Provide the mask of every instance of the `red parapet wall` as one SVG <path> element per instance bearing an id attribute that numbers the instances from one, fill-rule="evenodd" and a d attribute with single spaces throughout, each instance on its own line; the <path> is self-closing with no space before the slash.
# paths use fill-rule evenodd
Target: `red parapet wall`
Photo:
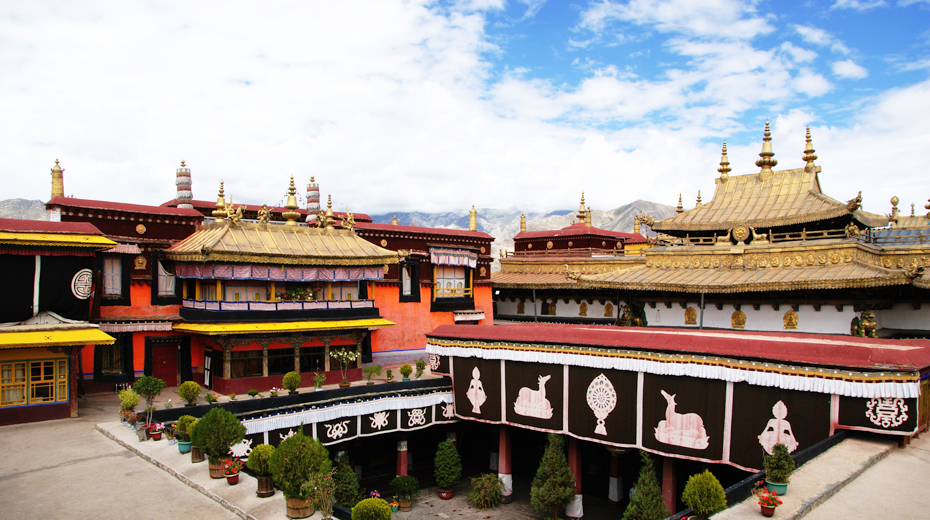
<path id="1" fill-rule="evenodd" d="M 282 374 L 274 376 L 231 379 L 213 378 L 213 392 L 223 395 L 236 394 L 238 399 L 248 398 L 247 392 L 253 388 L 264 394 L 273 387 L 282 389 Z M 342 379 L 341 372 L 337 370 L 325 372 L 327 379 L 325 385 L 341 383 Z M 362 381 L 362 369 L 348 369 L 346 379 L 350 382 Z M 313 387 L 313 372 L 301 373 L 301 388 Z"/>
<path id="2" fill-rule="evenodd" d="M 50 420 L 71 418 L 71 402 L 52 404 L 16 407 L 0 409 L 0 426 Z"/>

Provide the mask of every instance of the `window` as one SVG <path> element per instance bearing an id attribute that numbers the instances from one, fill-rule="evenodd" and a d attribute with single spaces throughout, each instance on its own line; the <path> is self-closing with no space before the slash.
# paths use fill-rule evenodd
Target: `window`
<path id="1" fill-rule="evenodd" d="M 466 268 L 463 266 L 440 265 L 435 267 L 436 271 L 436 283 L 437 297 L 442 297 L 446 298 L 453 297 L 457 298 L 471 296 L 471 289 L 468 281 L 466 277 Z"/>
<path id="2" fill-rule="evenodd" d="M 173 272 L 173 268 L 169 271 L 161 260 L 156 260 L 157 268 L 158 290 L 158 295 L 161 297 L 174 297 L 176 294 L 176 279 Z"/>
<path id="3" fill-rule="evenodd" d="M 330 300 L 352 300 L 358 298 L 358 291 L 359 287 L 357 282 L 348 283 L 345 282 L 341 283 L 333 283 L 330 287 Z"/>
<path id="4" fill-rule="evenodd" d="M 118 373 L 122 373 L 124 368 L 123 355 L 123 347 L 119 337 L 112 345 L 99 345 L 94 348 L 101 350 L 101 361 L 100 372 L 108 374 Z"/>
<path id="5" fill-rule="evenodd" d="M 401 264 L 400 268 L 401 274 L 401 295 L 410 297 L 411 293 L 411 266 L 407 265 Z"/>
<path id="6" fill-rule="evenodd" d="M 315 347 L 300 347 L 300 373 L 306 373 L 325 370 L 325 354 L 323 346 L 319 346 Z"/>
<path id="7" fill-rule="evenodd" d="M 0 406 L 30 405 L 47 403 L 64 402 L 68 401 L 68 361 L 64 359 L 48 360 L 26 361 L 0 364 Z"/>
<path id="8" fill-rule="evenodd" d="M 92 379 L 96 382 L 121 382 L 134 381 L 133 358 L 133 333 L 110 333 L 116 339 L 112 345 L 97 345 L 93 347 L 94 358 L 93 363 L 94 370 Z"/>
<path id="9" fill-rule="evenodd" d="M 277 348 L 268 350 L 268 375 L 282 375 L 294 370 L 294 355 L 295 353 L 293 348 Z"/>
<path id="10" fill-rule="evenodd" d="M 399 298 L 399 302 L 420 302 L 420 286 L 419 261 L 404 261 L 399 264 L 400 289 Z"/>
<path id="11" fill-rule="evenodd" d="M 104 296 L 122 296 L 122 262 L 121 257 L 112 256 L 103 258 Z"/>
<path id="12" fill-rule="evenodd" d="M 251 350 L 249 351 L 231 351 L 231 358 L 230 374 L 231 378 L 260 377 L 263 375 L 263 359 L 262 350 Z"/>

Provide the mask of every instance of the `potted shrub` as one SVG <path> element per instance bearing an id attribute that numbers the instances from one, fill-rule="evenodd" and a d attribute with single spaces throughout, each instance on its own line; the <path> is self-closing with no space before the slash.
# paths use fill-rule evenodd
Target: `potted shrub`
<path id="1" fill-rule="evenodd" d="M 426 361 L 422 357 L 415 360 L 416 373 L 415 378 L 419 380 L 425 371 L 426 367 Z"/>
<path id="2" fill-rule="evenodd" d="M 212 393 L 214 392 L 210 392 L 205 395 L 205 400 L 206 400 L 208 404 L 215 404 L 218 400 L 218 394 Z"/>
<path id="3" fill-rule="evenodd" d="M 355 362 L 359 356 L 360 352 L 349 347 L 330 350 L 330 357 L 340 362 L 340 369 L 342 380 L 341 387 L 345 387 L 350 385 L 347 380 L 347 371 L 349 367 L 349 364 Z"/>
<path id="4" fill-rule="evenodd" d="M 502 492 L 503 482 L 497 474 L 492 473 L 488 473 L 476 478 L 471 478 L 471 489 L 468 493 L 467 500 L 470 505 L 478 510 L 494 508 L 499 504 L 502 498 Z"/>
<path id="5" fill-rule="evenodd" d="M 367 385 L 373 385 L 374 382 L 370 380 L 375 376 L 379 376 L 382 372 L 382 367 L 377 364 L 372 364 L 364 367 L 363 372 L 367 379 Z"/>
<path id="6" fill-rule="evenodd" d="M 409 512 L 412 507 L 412 501 L 419 488 L 419 483 L 417 479 L 410 475 L 406 475 L 397 477 L 391 481 L 390 485 L 394 493 L 397 497 L 400 511 L 405 512 Z"/>
<path id="7" fill-rule="evenodd" d="M 451 441 L 448 439 L 439 443 L 436 455 L 434 461 L 434 476 L 437 483 L 440 498 L 447 500 L 452 498 L 453 492 L 455 486 L 461 478 L 462 468 L 461 460 L 456 448 Z"/>
<path id="8" fill-rule="evenodd" d="M 708 469 L 702 473 L 690 476 L 683 491 L 682 500 L 692 511 L 697 519 L 706 520 L 715 514 L 726 509 L 726 498 L 724 489 L 717 479 Z"/>
<path id="9" fill-rule="evenodd" d="M 538 510 L 550 512 L 553 518 L 558 519 L 558 513 L 563 509 L 573 500 L 575 479 L 568 465 L 564 450 L 564 440 L 561 435 L 550 433 L 548 437 L 548 443 L 539 467 L 531 485 L 531 504 Z"/>
<path id="10" fill-rule="evenodd" d="M 392 369 L 387 369 L 386 372 L 386 380 L 389 382 L 393 382 L 394 378 Z"/>
<path id="11" fill-rule="evenodd" d="M 313 376 L 314 386 L 315 391 L 320 390 L 325 383 L 327 378 L 325 372 L 314 372 Z"/>
<path id="12" fill-rule="evenodd" d="M 164 433 L 169 445 L 172 445 L 176 444 L 176 429 L 174 425 L 170 424 L 166 424 L 164 429 Z"/>
<path id="13" fill-rule="evenodd" d="M 120 400 L 120 405 L 121 409 L 120 416 L 123 422 L 128 425 L 131 423 L 130 419 L 134 419 L 135 415 L 134 409 L 139 403 L 140 399 L 140 395 L 131 388 L 125 388 L 119 391 L 118 396 Z"/>
<path id="14" fill-rule="evenodd" d="M 186 406 L 195 406 L 197 397 L 198 397 L 202 390 L 200 385 L 193 381 L 187 381 L 178 386 L 178 393 L 181 398 L 186 400 Z"/>
<path id="15" fill-rule="evenodd" d="M 795 468 L 795 463 L 786 445 L 782 443 L 778 443 L 773 446 L 771 455 L 767 454 L 763 454 L 763 463 L 766 475 L 765 483 L 769 491 L 777 492 L 778 496 L 783 496 L 786 494 L 789 480 Z"/>
<path id="16" fill-rule="evenodd" d="M 250 389 L 247 393 L 250 397 L 254 399 L 255 397 L 260 395 L 258 390 L 256 389 Z"/>
<path id="17" fill-rule="evenodd" d="M 178 440 L 178 449 L 181 454 L 187 453 L 191 451 L 191 445 L 189 428 L 192 423 L 197 420 L 191 415 L 184 415 L 178 418 L 176 426 L 176 433 Z"/>
<path id="18" fill-rule="evenodd" d="M 223 459 L 222 463 L 223 471 L 229 485 L 234 485 L 238 483 L 239 479 L 239 473 L 242 468 L 242 463 L 240 459 L 235 457 Z"/>
<path id="19" fill-rule="evenodd" d="M 379 498 L 368 498 L 359 502 L 352 510 L 351 520 L 391 520 L 391 510 L 387 502 Z"/>
<path id="20" fill-rule="evenodd" d="M 399 371 L 402 375 L 403 381 L 409 381 L 409 377 L 413 370 L 409 364 L 405 363 L 399 367 Z"/>
<path id="21" fill-rule="evenodd" d="M 145 399 L 147 408 L 146 424 L 151 423 L 151 415 L 154 410 L 154 400 L 166 386 L 165 381 L 151 376 L 143 376 L 133 385 L 133 390 Z"/>
<path id="22" fill-rule="evenodd" d="M 273 495 L 275 491 L 270 470 L 270 460 L 275 450 L 273 446 L 266 444 L 261 444 L 254 447 L 249 454 L 247 463 L 249 468 L 256 473 L 258 481 L 256 495 L 262 498 L 269 497 Z"/>
<path id="23" fill-rule="evenodd" d="M 292 371 L 285 374 L 282 379 L 282 386 L 288 390 L 290 394 L 295 394 L 300 386 L 301 382 L 301 376 L 298 372 Z"/>
<path id="24" fill-rule="evenodd" d="M 191 451 L 190 449 L 192 463 L 199 463 L 205 460 L 204 454 L 201 448 L 195 444 L 193 438 L 195 430 L 196 431 L 199 420 L 195 419 L 188 425 L 187 430 L 189 435 L 191 439 Z"/>
<path id="25" fill-rule="evenodd" d="M 343 507 L 351 509 L 359 501 L 359 484 L 355 473 L 350 464 L 347 456 L 343 455 L 339 460 L 333 475 L 335 487 L 334 494 L 334 501 Z"/>
<path id="26" fill-rule="evenodd" d="M 191 434 L 193 444 L 201 449 L 208 459 L 211 478 L 222 479 L 224 475 L 221 460 L 229 454 L 229 448 L 242 440 L 246 432 L 245 428 L 234 414 L 222 408 L 213 408 L 199 421 Z"/>
<path id="27" fill-rule="evenodd" d="M 774 514 L 777 507 L 783 503 L 778 497 L 778 493 L 773 491 L 768 490 L 763 481 L 758 481 L 753 487 L 752 492 L 756 497 L 761 508 L 762 515 L 766 517 L 772 517 Z"/>
<path id="28" fill-rule="evenodd" d="M 301 433 L 297 433 L 281 442 L 270 458 L 270 469 L 276 486 L 283 491 L 286 502 L 287 514 L 288 518 L 306 518 L 313 514 L 313 508 L 309 501 L 310 490 L 302 485 L 315 474 L 329 472 L 331 468 L 328 452 L 320 441 L 309 438 Z"/>
<path id="29" fill-rule="evenodd" d="M 647 452 L 640 450 L 641 468 L 635 486 L 635 492 L 630 495 L 628 505 L 623 515 L 624 520 L 653 519 L 665 519 L 672 515 L 666 506 L 662 496 L 662 491 L 656 478 L 653 462 Z"/>
<path id="30" fill-rule="evenodd" d="M 313 497 L 312 502 L 313 507 L 320 511 L 322 518 L 325 520 L 331 519 L 333 514 L 333 502 L 335 490 L 335 482 L 333 476 L 333 469 L 325 473 L 315 473 L 308 481 L 303 484 L 310 492 L 309 496 Z"/>

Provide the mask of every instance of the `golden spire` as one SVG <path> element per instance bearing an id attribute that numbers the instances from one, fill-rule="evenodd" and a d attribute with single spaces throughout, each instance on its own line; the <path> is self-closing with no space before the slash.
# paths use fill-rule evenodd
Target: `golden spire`
<path id="1" fill-rule="evenodd" d="M 720 179 L 725 182 L 727 181 L 729 176 L 728 174 L 731 170 L 727 156 L 727 152 L 726 141 L 723 142 L 721 161 L 720 162 L 720 166 L 717 170 L 720 174 Z"/>
<path id="2" fill-rule="evenodd" d="M 325 224 L 324 227 L 328 229 L 332 229 L 334 221 L 334 214 L 332 208 L 331 193 L 328 196 L 327 208 L 324 217 Z"/>
<path id="3" fill-rule="evenodd" d="M 212 215 L 216 218 L 216 222 L 223 222 L 226 214 L 226 209 L 224 187 L 224 183 L 222 180 L 221 182 L 217 200 L 214 211 L 213 210 Z"/>
<path id="4" fill-rule="evenodd" d="M 806 136 L 806 146 L 804 151 L 805 153 L 802 159 L 806 161 L 805 172 L 812 172 L 814 169 L 814 161 L 819 157 L 813 153 L 815 152 L 812 146 L 812 141 L 810 132 L 809 127 L 807 127 Z"/>
<path id="5" fill-rule="evenodd" d="M 911 203 L 911 212 L 910 216 L 913 217 L 915 216 L 915 204 L 913 203 Z"/>
<path id="6" fill-rule="evenodd" d="M 284 208 L 288 211 L 282 212 L 282 217 L 286 218 L 285 226 L 297 226 L 296 220 L 301 215 L 297 212 L 298 206 L 296 198 L 296 190 L 293 176 L 290 176 L 290 184 L 288 190 L 288 195 Z"/>
<path id="7" fill-rule="evenodd" d="M 591 211 L 589 206 L 588 206 L 585 213 L 585 218 L 584 222 L 587 228 L 592 226 L 592 216 Z"/>
<path id="8" fill-rule="evenodd" d="M 521 214 L 520 221 L 520 232 L 525 232 L 526 230 L 526 219 L 525 214 Z"/>
<path id="9" fill-rule="evenodd" d="M 392 225 L 398 225 L 399 223 L 398 219 L 397 218 L 395 214 L 391 222 Z"/>
<path id="10" fill-rule="evenodd" d="M 684 212 L 682 201 L 682 196 L 680 193 L 678 204 L 676 208 L 676 213 L 680 214 Z"/>
<path id="11" fill-rule="evenodd" d="M 469 213 L 469 231 L 477 231 L 477 214 L 474 205 L 473 205 Z"/>
<path id="12" fill-rule="evenodd" d="M 582 192 L 580 206 L 577 214 L 576 215 L 579 223 L 584 223 L 586 214 L 585 205 L 585 201 L 584 192 Z"/>
<path id="13" fill-rule="evenodd" d="M 696 207 L 701 207 L 702 205 L 701 194 L 699 189 L 698 191 L 696 203 Z"/>
<path id="14" fill-rule="evenodd" d="M 639 235 L 640 231 L 640 219 L 639 215 L 634 215 L 634 225 L 633 232 Z"/>
<path id="15" fill-rule="evenodd" d="M 760 182 L 764 182 L 770 179 L 773 173 L 772 168 L 777 165 L 777 161 L 774 157 L 774 152 L 772 151 L 771 134 L 768 121 L 766 121 L 762 150 L 759 155 L 761 158 L 754 163 L 761 168 L 761 170 L 758 177 Z"/>
<path id="16" fill-rule="evenodd" d="M 51 197 L 64 197 L 63 182 L 63 169 L 60 167 L 58 158 L 55 161 L 55 166 L 51 168 L 52 182 Z"/>

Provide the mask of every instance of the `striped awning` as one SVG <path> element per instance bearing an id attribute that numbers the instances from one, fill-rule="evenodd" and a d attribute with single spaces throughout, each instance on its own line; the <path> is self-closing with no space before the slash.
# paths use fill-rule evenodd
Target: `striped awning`
<path id="1" fill-rule="evenodd" d="M 134 244 L 126 244 L 120 243 L 115 247 L 104 251 L 104 253 L 127 254 L 133 254 L 138 255 L 142 252 L 138 246 Z"/>
<path id="2" fill-rule="evenodd" d="M 430 248 L 430 260 L 433 265 L 467 266 L 473 269 L 476 267 L 477 259 L 477 253 L 465 250 L 449 249 Z"/>
<path id="3" fill-rule="evenodd" d="M 10 349 L 61 346 L 108 345 L 114 343 L 115 339 L 93 325 L 67 326 L 60 328 L 56 328 L 24 326 L 10 327 L 6 329 L 0 329 L 0 349 Z"/>

